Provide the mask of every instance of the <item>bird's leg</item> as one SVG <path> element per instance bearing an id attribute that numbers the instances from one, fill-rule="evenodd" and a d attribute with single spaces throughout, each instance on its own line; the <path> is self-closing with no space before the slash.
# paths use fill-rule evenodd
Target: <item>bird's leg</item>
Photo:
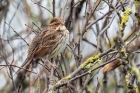
<path id="1" fill-rule="evenodd" d="M 48 62 L 51 66 L 52 67 L 54 68 L 52 69 L 56 69 L 57 68 L 56 65 L 55 65 L 51 62 L 48 60 Z"/>
<path id="2" fill-rule="evenodd" d="M 54 68 L 52 69 L 56 69 L 57 68 L 56 65 L 52 64 L 53 63 L 48 60 L 48 54 L 45 61 L 45 63 L 48 62 L 51 66 L 52 67 Z"/>

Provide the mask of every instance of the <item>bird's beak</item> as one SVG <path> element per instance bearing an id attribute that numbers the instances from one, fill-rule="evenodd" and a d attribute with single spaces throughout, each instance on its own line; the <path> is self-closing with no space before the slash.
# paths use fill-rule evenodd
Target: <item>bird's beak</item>
<path id="1" fill-rule="evenodd" d="M 60 23 L 63 25 L 64 25 L 64 23 Z"/>
<path id="2" fill-rule="evenodd" d="M 59 30 L 64 31 L 62 30 L 67 30 L 67 27 L 66 29 L 65 25 L 62 24 L 59 29 Z"/>
<path id="3" fill-rule="evenodd" d="M 60 27 L 60 30 L 66 30 L 66 27 L 63 25 L 64 26 Z"/>

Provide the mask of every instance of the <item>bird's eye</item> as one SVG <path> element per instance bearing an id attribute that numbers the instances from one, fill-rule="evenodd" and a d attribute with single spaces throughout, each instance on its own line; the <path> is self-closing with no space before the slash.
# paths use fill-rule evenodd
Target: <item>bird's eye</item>
<path id="1" fill-rule="evenodd" d="M 55 25 L 58 25 L 56 22 Z"/>

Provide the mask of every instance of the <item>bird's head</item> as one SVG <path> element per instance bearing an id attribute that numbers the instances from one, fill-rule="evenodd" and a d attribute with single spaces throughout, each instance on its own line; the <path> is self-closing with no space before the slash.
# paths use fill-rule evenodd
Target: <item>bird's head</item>
<path id="1" fill-rule="evenodd" d="M 52 19 L 49 25 L 52 29 L 58 30 L 62 31 L 67 29 L 66 28 L 63 23 L 61 19 L 57 17 L 56 17 Z"/>

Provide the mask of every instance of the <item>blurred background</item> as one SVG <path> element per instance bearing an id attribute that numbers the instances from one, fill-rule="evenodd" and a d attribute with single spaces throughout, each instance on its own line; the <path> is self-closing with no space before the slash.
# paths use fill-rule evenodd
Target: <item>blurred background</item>
<path id="1" fill-rule="evenodd" d="M 64 21 L 66 26 L 70 33 L 70 43 L 63 53 L 57 57 L 55 63 L 58 67 L 60 78 L 54 77 L 54 83 L 73 72 L 86 60 L 90 57 L 98 54 L 98 52 L 102 53 L 106 51 L 111 48 L 114 44 L 113 39 L 117 36 L 119 32 L 120 18 L 124 11 L 123 9 L 132 8 L 132 13 L 130 14 L 128 22 L 125 25 L 123 40 L 130 40 L 136 35 L 138 31 L 133 31 L 137 22 L 135 17 L 136 11 L 136 6 L 133 2 L 133 0 L 120 0 L 0 0 L 0 93 L 8 93 L 12 88 L 12 76 L 14 81 L 16 79 L 16 75 L 13 74 L 18 70 L 18 66 L 21 66 L 27 56 L 28 46 L 35 35 L 40 31 L 39 28 L 41 29 L 45 28 L 53 17 L 60 17 Z M 94 71 L 89 75 L 87 75 L 72 82 L 72 85 L 69 87 L 63 87 L 63 89 L 58 89 L 56 93 L 118 93 L 127 93 L 125 78 L 125 76 L 122 70 L 124 66 L 121 66 L 116 69 L 107 73 L 103 74 L 100 68 Z M 26 93 L 42 93 L 46 91 L 47 85 L 47 80 L 49 77 L 49 71 L 45 70 L 46 69 L 41 70 L 43 66 L 38 64 L 38 66 L 32 70 L 38 74 L 31 73 L 33 74 L 28 75 L 24 83 L 22 90 Z M 130 66 L 136 67 L 138 72 L 140 68 L 139 53 L 137 53 L 132 56 Z M 108 54 L 106 54 L 102 61 L 97 63 L 95 67 L 96 67 L 103 63 L 107 61 Z M 79 75 L 89 70 L 85 69 L 80 71 L 77 75 Z M 134 86 L 138 86 L 139 79 L 135 80 Z M 96 42 L 98 37 L 100 38 L 100 42 Z M 135 2 L 140 0 L 134 0 Z M 7 66 L 9 65 L 15 65 L 13 66 Z M 139 73 L 137 77 L 140 75 Z M 140 85 L 138 88 L 140 89 Z"/>

